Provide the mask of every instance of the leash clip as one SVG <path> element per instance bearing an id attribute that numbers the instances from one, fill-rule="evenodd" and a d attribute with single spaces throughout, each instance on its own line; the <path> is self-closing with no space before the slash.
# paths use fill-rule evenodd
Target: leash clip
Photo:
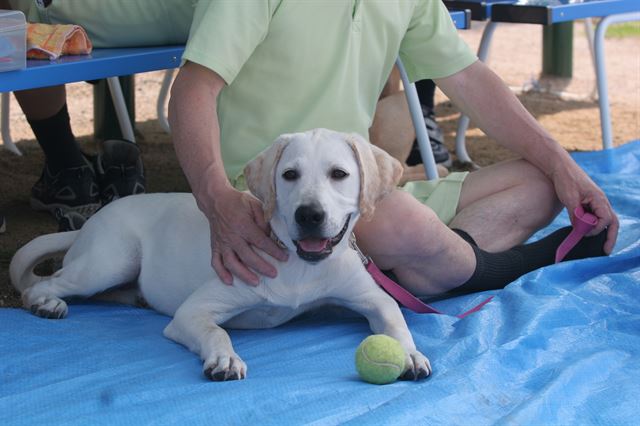
<path id="1" fill-rule="evenodd" d="M 367 266 L 371 261 L 370 257 L 364 255 L 357 245 L 356 240 L 355 234 L 351 232 L 351 234 L 348 241 L 349 245 L 349 247 L 356 251 L 361 261 L 364 266 Z"/>

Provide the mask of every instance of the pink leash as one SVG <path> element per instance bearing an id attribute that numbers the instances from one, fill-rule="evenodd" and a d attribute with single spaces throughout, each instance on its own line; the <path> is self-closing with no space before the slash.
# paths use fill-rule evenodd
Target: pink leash
<path id="1" fill-rule="evenodd" d="M 351 245 L 359 254 L 367 270 L 373 278 L 375 282 L 385 290 L 390 295 L 403 306 L 417 313 L 425 313 L 451 315 L 442 312 L 423 302 L 417 298 L 408 291 L 386 276 L 373 262 L 369 257 L 364 256 L 360 251 L 355 243 L 355 237 L 351 236 Z M 586 211 L 580 205 L 574 212 L 577 220 L 571 232 L 559 246 L 556 252 L 555 262 L 557 263 L 562 260 L 571 249 L 589 232 L 596 226 L 598 220 L 596 216 Z M 454 316 L 461 319 L 469 315 L 478 311 L 493 299 L 492 295 L 468 311 L 460 314 Z"/>
<path id="2" fill-rule="evenodd" d="M 449 315 L 438 310 L 418 299 L 394 281 L 389 278 L 369 259 L 365 266 L 367 270 L 372 276 L 376 282 L 380 286 L 403 306 L 417 313 L 428 313 Z M 492 300 L 493 296 L 491 296 L 471 309 L 461 314 L 455 316 L 461 319 L 473 313 L 478 311 L 486 304 Z"/>
<path id="3" fill-rule="evenodd" d="M 398 284 L 386 276 L 375 264 L 371 259 L 363 254 L 357 246 L 355 242 L 355 236 L 352 234 L 349 241 L 350 245 L 359 255 L 366 269 L 377 284 L 381 287 L 392 297 L 403 306 L 417 313 L 428 313 L 446 315 L 451 315 L 440 311 L 425 303 L 420 300 Z M 471 309 L 461 314 L 455 316 L 461 319 L 475 312 L 479 311 L 482 307 L 493 299 L 492 295 L 485 300 Z"/>
<path id="4" fill-rule="evenodd" d="M 555 263 L 560 262 L 575 245 L 598 224 L 598 220 L 596 216 L 588 212 L 586 212 L 582 206 L 578 206 L 574 211 L 574 213 L 576 220 L 570 233 L 558 247 L 556 252 Z"/>

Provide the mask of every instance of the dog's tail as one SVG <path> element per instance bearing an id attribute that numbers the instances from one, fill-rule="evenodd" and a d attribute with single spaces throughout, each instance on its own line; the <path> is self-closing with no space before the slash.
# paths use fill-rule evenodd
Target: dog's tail
<path id="1" fill-rule="evenodd" d="M 36 265 L 45 260 L 66 252 L 70 247 L 77 237 L 79 231 L 71 231 L 67 232 L 57 233 L 40 236 L 34 239 L 18 250 L 11 260 L 9 270 L 11 282 L 16 289 L 21 293 L 26 289 L 36 283 L 46 278 L 41 276 L 36 275 L 33 271 Z"/>

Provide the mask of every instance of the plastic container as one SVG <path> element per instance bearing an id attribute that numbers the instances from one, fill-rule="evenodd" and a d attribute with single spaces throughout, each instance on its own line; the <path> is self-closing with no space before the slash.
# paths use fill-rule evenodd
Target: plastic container
<path id="1" fill-rule="evenodd" d="M 0 72 L 26 68 L 26 23 L 25 16 L 21 11 L 5 10 L 0 10 Z"/>

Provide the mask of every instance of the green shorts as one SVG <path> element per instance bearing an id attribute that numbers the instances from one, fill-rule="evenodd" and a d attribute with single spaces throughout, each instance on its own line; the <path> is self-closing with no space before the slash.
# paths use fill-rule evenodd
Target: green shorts
<path id="1" fill-rule="evenodd" d="M 411 194 L 421 202 L 432 209 L 444 223 L 448 225 L 455 216 L 459 201 L 463 183 L 469 172 L 454 172 L 443 178 L 431 181 L 416 181 L 405 184 L 401 189 Z"/>
<path id="2" fill-rule="evenodd" d="M 11 7 L 24 12 L 28 22 L 51 24 L 77 24 L 85 29 L 94 47 L 136 47 L 162 45 L 184 44 L 187 40 L 196 2 L 195 0 L 55 0 L 47 7 L 35 0 L 10 0 Z"/>

